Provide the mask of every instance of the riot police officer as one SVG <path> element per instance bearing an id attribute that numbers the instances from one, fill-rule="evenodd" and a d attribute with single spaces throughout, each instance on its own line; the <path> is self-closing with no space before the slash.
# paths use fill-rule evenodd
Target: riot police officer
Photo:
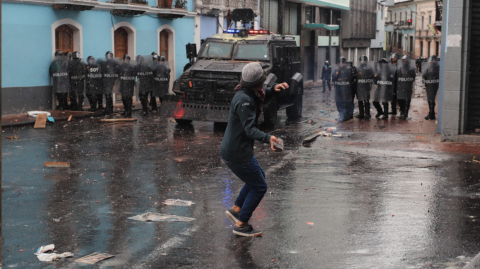
<path id="1" fill-rule="evenodd" d="M 67 52 L 65 56 L 65 57 L 67 61 L 72 61 L 72 53 L 71 52 Z"/>
<path id="2" fill-rule="evenodd" d="M 116 81 L 119 76 L 119 65 L 113 58 L 113 54 L 110 50 L 105 54 L 106 62 L 105 60 L 101 66 L 101 68 L 103 79 L 103 90 L 101 93 L 105 94 L 106 104 L 105 114 L 113 113 L 113 106 L 112 91 Z M 97 97 L 97 103 L 98 101 L 98 95 Z"/>
<path id="3" fill-rule="evenodd" d="M 396 74 L 397 74 L 396 78 L 397 84 L 397 97 L 400 109 L 400 119 L 407 119 L 410 106 L 411 100 L 413 93 L 413 86 L 415 81 L 416 75 L 415 68 L 411 64 L 411 59 L 406 55 L 402 57 L 402 63 L 398 66 Z"/>
<path id="4" fill-rule="evenodd" d="M 123 62 L 120 66 L 120 92 L 125 111 L 124 113 L 125 117 L 131 117 L 132 113 L 133 100 L 132 99 L 134 92 L 135 83 L 136 75 L 135 67 L 130 62 L 130 56 L 126 53 L 123 58 Z"/>
<path id="5" fill-rule="evenodd" d="M 388 106 L 388 102 L 393 100 L 393 90 L 395 78 L 395 67 L 391 64 L 387 60 L 383 58 L 378 61 L 378 66 L 374 81 L 377 86 L 377 88 L 374 96 L 374 100 L 373 104 L 377 111 L 377 115 L 374 117 L 378 118 L 382 116 L 382 119 L 389 119 Z M 380 104 L 381 102 L 383 105 L 383 111 Z"/>
<path id="6" fill-rule="evenodd" d="M 397 113 L 397 87 L 396 78 L 393 83 L 393 94 L 391 102 L 391 112 L 389 112 L 389 114 L 396 115 Z M 398 57 L 398 56 L 396 53 L 393 53 L 390 58 L 390 62 L 393 66 L 396 72 L 397 67 Z"/>
<path id="7" fill-rule="evenodd" d="M 323 93 L 327 92 L 326 91 L 326 87 L 328 84 L 329 91 L 331 91 L 331 87 L 330 83 L 332 72 L 331 66 L 329 65 L 329 61 L 327 60 L 324 65 L 322 69 L 322 74 L 321 74 L 323 89 Z"/>
<path id="8" fill-rule="evenodd" d="M 351 113 L 352 116 L 354 112 L 354 100 L 357 95 L 357 71 L 355 66 L 354 66 L 352 61 L 348 61 L 347 64 L 349 66 L 352 73 L 352 81 L 351 85 L 352 93 L 352 99 L 351 106 L 348 108 L 352 110 L 348 112 Z"/>
<path id="9" fill-rule="evenodd" d="M 71 87 L 70 94 L 71 110 L 82 111 L 83 109 L 83 105 L 85 85 L 86 70 L 86 66 L 80 57 L 80 53 L 77 51 L 75 51 L 72 56 L 73 58 L 69 65 L 69 72 Z"/>
<path id="10" fill-rule="evenodd" d="M 141 115 L 143 116 L 148 114 L 148 95 L 152 93 L 153 87 L 153 73 L 152 66 L 145 62 L 144 56 L 139 55 L 137 58 L 137 64 L 136 73 L 139 83 L 139 95 L 142 106 L 142 111 Z"/>
<path id="11" fill-rule="evenodd" d="M 168 94 L 169 88 L 170 74 L 171 70 L 166 64 L 166 60 L 164 56 L 157 56 L 159 60 L 159 63 L 157 67 L 154 71 L 154 86 L 152 94 L 153 99 L 152 106 L 152 110 L 157 110 L 156 97 L 159 97 L 161 104 L 163 100 L 162 98 L 167 94 Z"/>
<path id="12" fill-rule="evenodd" d="M 87 63 L 86 68 L 87 72 L 86 83 L 86 95 L 90 103 L 90 107 L 89 111 L 95 111 L 101 107 L 97 107 L 97 103 L 99 105 L 97 98 L 98 95 L 102 96 L 101 92 L 103 92 L 103 79 L 101 67 L 95 60 L 94 56 L 89 56 L 87 59 Z"/>
<path id="13" fill-rule="evenodd" d="M 352 97 L 353 96 L 351 86 L 353 79 L 352 72 L 347 64 L 346 58 L 340 56 L 339 61 L 339 68 L 333 73 L 332 77 L 335 87 L 335 100 L 339 114 L 338 122 L 343 122 L 353 118 Z"/>
<path id="14" fill-rule="evenodd" d="M 436 120 L 435 111 L 435 101 L 439 86 L 439 72 L 438 57 L 434 55 L 429 57 L 428 63 L 428 67 L 423 72 L 422 77 L 424 81 L 427 94 L 427 98 L 429 109 L 429 114 L 424 118 L 427 120 Z"/>
<path id="15" fill-rule="evenodd" d="M 63 53 L 59 50 L 55 52 L 55 58 L 52 62 L 49 69 L 50 76 L 52 77 L 52 85 L 53 91 L 57 98 L 59 104 L 57 108 L 59 110 L 63 110 L 67 109 L 68 105 L 67 96 L 71 89 L 68 65 L 67 61 L 63 57 Z"/>
<path id="16" fill-rule="evenodd" d="M 357 95 L 359 110 L 359 115 L 356 117 L 360 119 L 366 118 L 364 119 L 371 119 L 370 110 L 370 98 L 373 81 L 375 76 L 374 71 L 368 64 L 368 56 L 362 55 L 359 59 L 360 63 L 357 69 Z"/>

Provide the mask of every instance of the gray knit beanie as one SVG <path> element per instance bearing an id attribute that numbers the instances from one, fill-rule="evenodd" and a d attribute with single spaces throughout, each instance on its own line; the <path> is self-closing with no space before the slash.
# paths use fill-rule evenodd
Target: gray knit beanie
<path id="1" fill-rule="evenodd" d="M 266 78 L 266 75 L 262 67 L 259 63 L 254 62 L 246 64 L 242 70 L 242 77 L 240 83 L 241 86 L 248 88 L 253 87 L 257 87 L 261 85 L 265 82 Z"/>

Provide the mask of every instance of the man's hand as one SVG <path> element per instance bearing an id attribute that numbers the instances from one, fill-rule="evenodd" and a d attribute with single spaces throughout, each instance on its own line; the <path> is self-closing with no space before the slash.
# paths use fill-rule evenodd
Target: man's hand
<path id="1" fill-rule="evenodd" d="M 285 82 L 283 83 L 281 83 L 276 86 L 275 89 L 276 92 L 280 92 L 282 90 L 289 88 L 288 84 Z"/>
<path id="2" fill-rule="evenodd" d="M 279 143 L 280 143 L 278 139 L 274 136 L 271 136 L 270 141 L 270 143 L 272 151 L 276 151 L 276 149 L 274 147 L 274 142 Z"/>

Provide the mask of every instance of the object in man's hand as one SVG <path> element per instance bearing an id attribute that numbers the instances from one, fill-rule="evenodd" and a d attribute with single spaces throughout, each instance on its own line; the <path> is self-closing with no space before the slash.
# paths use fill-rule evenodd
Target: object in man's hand
<path id="1" fill-rule="evenodd" d="M 276 151 L 279 152 L 283 151 L 284 147 L 284 144 L 283 139 L 279 138 L 277 138 L 280 143 L 275 142 L 277 141 L 272 142 L 275 144 L 273 145 Z"/>

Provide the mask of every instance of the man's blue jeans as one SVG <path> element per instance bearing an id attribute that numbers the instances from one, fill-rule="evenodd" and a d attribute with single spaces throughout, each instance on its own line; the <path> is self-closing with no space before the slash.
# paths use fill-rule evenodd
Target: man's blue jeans
<path id="1" fill-rule="evenodd" d="M 242 209 L 239 215 L 239 222 L 247 223 L 264 196 L 267 190 L 267 184 L 265 178 L 265 174 L 263 170 L 255 157 L 254 156 L 251 162 L 243 163 L 235 163 L 224 160 L 224 162 L 231 171 L 245 183 L 238 196 L 234 204 Z"/>

